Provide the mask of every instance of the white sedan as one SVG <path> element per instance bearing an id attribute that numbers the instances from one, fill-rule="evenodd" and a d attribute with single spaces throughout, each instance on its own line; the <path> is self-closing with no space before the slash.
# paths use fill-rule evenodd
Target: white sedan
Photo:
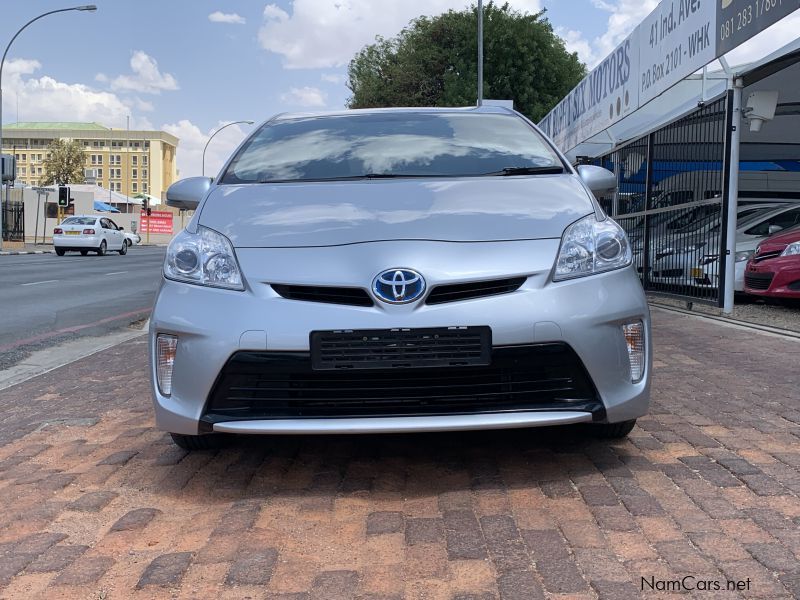
<path id="1" fill-rule="evenodd" d="M 101 256 L 105 255 L 107 251 L 115 251 L 122 255 L 126 254 L 128 248 L 123 229 L 115 224 L 110 218 L 93 215 L 78 215 L 65 218 L 60 225 L 54 229 L 53 240 L 55 251 L 58 256 L 63 256 L 66 251 L 78 251 L 85 256 L 91 251 Z"/>

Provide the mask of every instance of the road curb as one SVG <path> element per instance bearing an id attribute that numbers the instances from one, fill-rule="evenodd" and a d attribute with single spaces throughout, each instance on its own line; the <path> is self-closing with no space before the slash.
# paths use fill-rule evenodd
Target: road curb
<path id="1" fill-rule="evenodd" d="M 105 336 L 97 337 L 80 338 L 55 347 L 37 351 L 20 363 L 0 372 L 0 391 L 1 391 L 82 359 L 146 335 L 148 331 L 149 317 L 140 329 L 134 329 L 128 328 Z"/>
<path id="2" fill-rule="evenodd" d="M 724 326 L 744 330 L 756 331 L 764 335 L 773 336 L 800 342 L 800 333 L 790 330 L 733 319 L 727 317 L 703 314 L 679 308 L 652 303 L 650 303 L 650 309 L 676 313 L 696 318 L 714 321 Z"/>
<path id="3" fill-rule="evenodd" d="M 0 256 L 18 255 L 37 254 L 54 254 L 54 250 L 37 250 L 35 251 L 0 251 Z"/>

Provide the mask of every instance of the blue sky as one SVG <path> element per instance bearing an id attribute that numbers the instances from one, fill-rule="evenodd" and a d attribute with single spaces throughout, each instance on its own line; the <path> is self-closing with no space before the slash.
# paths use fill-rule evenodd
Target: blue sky
<path id="1" fill-rule="evenodd" d="M 32 25 L 13 43 L 3 75 L 3 123 L 19 120 L 96 121 L 111 127 L 124 127 L 127 114 L 133 127 L 163 129 L 181 138 L 178 154 L 181 176 L 199 174 L 199 154 L 209 134 L 222 124 L 242 118 L 258 122 L 279 111 L 342 107 L 349 93 L 344 84 L 347 60 L 376 34 L 393 35 L 413 17 L 466 7 L 466 0 L 96 0 L 98 12 L 71 12 L 50 16 Z M 590 67 L 608 53 L 657 4 L 657 0 L 508 0 L 515 8 L 529 12 L 544 7 L 555 28 Z M 0 44 L 3 48 L 18 27 L 40 12 L 73 5 L 67 0 L 3 0 L 0 24 Z M 232 126 L 214 140 L 206 160 L 213 172 L 249 129 Z"/>

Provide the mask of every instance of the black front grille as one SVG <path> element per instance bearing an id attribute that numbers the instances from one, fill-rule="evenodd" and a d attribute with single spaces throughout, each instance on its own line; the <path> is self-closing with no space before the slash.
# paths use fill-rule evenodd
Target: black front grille
<path id="1" fill-rule="evenodd" d="M 600 418 L 604 416 L 603 407 L 581 362 L 572 349 L 565 344 L 543 344 L 537 345 L 493 348 L 490 366 L 336 371 L 314 371 L 308 352 L 239 352 L 233 355 L 223 369 L 209 397 L 202 421 L 208 423 L 233 420 L 365 416 L 395 416 L 469 414 L 540 410 L 586 410 Z"/>
<path id="2" fill-rule="evenodd" d="M 270 284 L 274 291 L 285 299 L 324 303 L 360 306 L 373 306 L 373 301 L 364 289 L 360 288 L 298 285 Z"/>
<path id="3" fill-rule="evenodd" d="M 491 329 L 486 326 L 461 327 L 369 330 L 317 331 L 311 333 L 310 340 L 312 368 L 316 370 L 419 368 L 483 365 L 490 363 Z"/>
<path id="4" fill-rule="evenodd" d="M 769 287 L 774 277 L 774 273 L 745 273 L 745 286 L 751 289 L 758 290 L 767 290 Z"/>
<path id="5" fill-rule="evenodd" d="M 514 292 L 521 287 L 527 278 L 520 277 L 446 285 L 441 285 L 434 287 L 425 302 L 430 305 L 484 297 Z"/>

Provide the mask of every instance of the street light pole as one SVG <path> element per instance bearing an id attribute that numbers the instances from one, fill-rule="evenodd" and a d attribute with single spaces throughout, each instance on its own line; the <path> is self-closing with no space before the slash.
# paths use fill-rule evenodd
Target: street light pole
<path id="1" fill-rule="evenodd" d="M 478 64 L 477 69 L 478 75 L 477 90 L 478 94 L 477 105 L 481 106 L 483 102 L 483 55 L 484 51 L 483 46 L 483 4 L 482 0 L 478 0 L 478 24 L 477 28 L 478 44 Z"/>
<path id="2" fill-rule="evenodd" d="M 236 124 L 247 124 L 251 125 L 255 122 L 247 120 L 241 121 L 235 121 L 227 124 L 221 127 L 214 132 L 209 138 L 207 142 L 204 147 L 202 155 L 202 168 L 201 173 L 204 177 L 204 172 L 205 158 L 206 150 L 210 143 L 213 138 L 220 132 L 227 127 Z"/>
<path id="3" fill-rule="evenodd" d="M 54 10 L 46 12 L 30 20 L 15 33 L 6 47 L 0 62 L 0 153 L 2 153 L 3 143 L 3 131 L 2 126 L 3 122 L 2 115 L 3 98 L 2 89 L 2 75 L 5 59 L 12 44 L 23 30 L 36 21 L 50 15 L 63 12 L 76 11 L 86 11 L 93 12 L 97 10 L 96 5 L 83 5 L 79 6 Z M 0 201 L 0 249 L 2 249 L 2 220 L 3 216 L 2 205 Z M 6 205 L 8 201 L 8 191 L 6 194 Z"/>

